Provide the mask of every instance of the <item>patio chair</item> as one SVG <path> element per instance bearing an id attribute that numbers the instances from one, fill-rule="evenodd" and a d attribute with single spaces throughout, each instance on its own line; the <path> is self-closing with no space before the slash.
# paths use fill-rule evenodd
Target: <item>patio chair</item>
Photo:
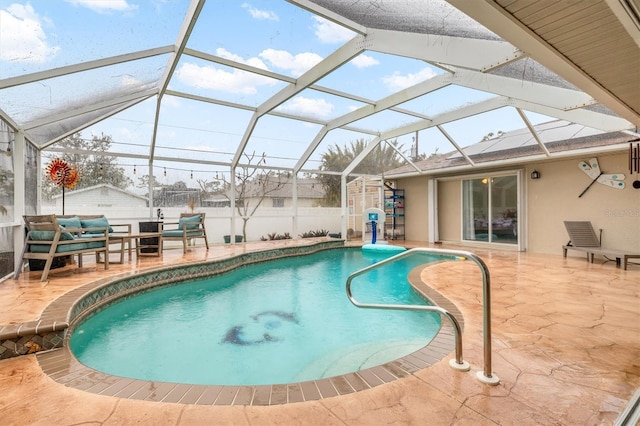
<path id="1" fill-rule="evenodd" d="M 21 258 L 22 262 L 29 259 L 37 259 L 46 261 L 41 277 L 41 281 L 46 281 L 54 258 L 78 255 L 78 267 L 82 267 L 82 255 L 88 253 L 94 253 L 98 262 L 101 251 L 105 253 L 106 259 L 104 263 L 105 271 L 109 269 L 108 258 L 109 235 L 107 227 L 63 228 L 54 215 L 25 216 L 24 220 L 27 231 Z M 16 268 L 13 279 L 18 279 L 22 268 L 22 264 Z"/>
<path id="2" fill-rule="evenodd" d="M 564 257 L 567 257 L 567 252 L 569 249 L 586 253 L 588 262 L 593 263 L 595 254 L 602 256 L 608 261 L 616 260 L 616 265 L 622 266 L 623 270 L 627 270 L 628 260 L 634 258 L 640 258 L 640 253 L 616 249 L 605 248 L 601 246 L 602 229 L 598 235 L 597 235 L 590 221 L 564 221 L 565 227 L 570 238 L 570 240 L 567 244 L 562 246 Z"/>
<path id="3" fill-rule="evenodd" d="M 186 253 L 188 246 L 193 239 L 198 238 L 204 239 L 207 251 L 209 248 L 208 240 L 207 238 L 205 224 L 205 213 L 181 213 L 180 217 L 178 222 L 170 222 L 162 224 L 162 237 L 163 241 L 182 241 L 184 253 Z"/>

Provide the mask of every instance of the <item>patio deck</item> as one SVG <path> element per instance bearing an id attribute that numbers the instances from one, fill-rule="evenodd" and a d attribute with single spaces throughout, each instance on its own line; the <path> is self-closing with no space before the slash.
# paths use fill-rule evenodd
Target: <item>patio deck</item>
<path id="1" fill-rule="evenodd" d="M 473 262 L 452 262 L 430 266 L 421 273 L 422 280 L 457 304 L 465 319 L 464 359 L 472 365 L 471 372 L 457 372 L 449 367 L 448 361 L 453 355 L 408 377 L 352 394 L 313 401 L 273 406 L 209 406 L 132 400 L 93 394 L 59 384 L 43 373 L 34 354 L 0 361 L 0 422 L 4 425 L 136 424 L 171 425 L 215 424 L 278 425 L 307 424 L 411 424 L 448 425 L 452 424 L 585 425 L 613 424 L 640 384 L 640 266 L 632 263 L 626 272 L 611 263 L 587 264 L 582 256 L 563 258 L 560 249 L 558 255 L 541 255 L 492 250 L 471 250 L 483 259 L 490 269 L 492 289 L 493 372 L 501 379 L 498 386 L 483 385 L 474 376 L 483 367 L 481 287 L 480 273 Z M 181 249 L 166 250 L 161 258 L 146 257 L 102 270 L 88 261 L 81 270 L 75 267 L 53 270 L 47 282 L 39 282 L 39 273 L 25 273 L 17 280 L 0 282 L 0 325 L 34 321 L 51 301 L 77 287 L 109 275 L 128 273 L 147 268 L 222 258 L 279 244 L 301 244 L 305 241 L 258 242 L 241 245 L 214 245 L 208 252 L 197 246 L 184 255 Z M 424 246 L 417 243 L 405 242 L 404 246 Z"/>

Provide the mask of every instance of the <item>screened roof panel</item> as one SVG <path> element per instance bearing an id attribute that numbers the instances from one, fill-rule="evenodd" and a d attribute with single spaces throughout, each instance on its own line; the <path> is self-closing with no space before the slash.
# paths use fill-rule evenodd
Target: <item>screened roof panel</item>
<path id="1" fill-rule="evenodd" d="M 249 154 L 255 153 L 260 154 L 265 153 L 266 157 L 266 166 L 271 167 L 280 167 L 293 168 L 307 148 L 309 143 L 320 130 L 320 126 L 302 121 L 283 118 L 275 116 L 265 116 L 257 124 L 247 144 L 245 152 Z M 246 159 L 242 158 L 239 162 L 243 163 Z"/>
<path id="2" fill-rule="evenodd" d="M 167 61 L 167 55 L 153 57 L 84 71 L 45 79 L 40 79 L 30 83 L 18 85 L 0 90 L 0 107 L 20 124 L 27 126 L 33 121 L 86 108 L 92 105 L 143 92 L 147 90 L 156 88 L 157 82 L 165 68 Z"/>
<path id="3" fill-rule="evenodd" d="M 357 95 L 374 102 L 391 94 L 445 72 L 421 60 L 369 51 L 365 51 L 361 54 L 316 83 L 321 86 Z"/>
<path id="4" fill-rule="evenodd" d="M 68 118 L 60 118 L 52 122 L 29 129 L 29 137 L 35 143 L 44 146 L 51 141 L 58 139 L 65 135 L 76 133 L 78 128 L 84 126 L 88 123 L 94 122 L 114 113 L 119 109 L 130 104 L 126 102 L 118 104 L 113 104 L 106 107 L 92 110 L 82 114 L 74 115 Z M 104 125 L 100 124 L 97 129 L 104 129 Z M 97 130 L 96 134 L 101 133 L 101 130 Z M 85 133 L 90 135 L 90 132 Z"/>
<path id="5" fill-rule="evenodd" d="M 332 120 L 364 105 L 365 104 L 353 100 L 312 89 L 306 89 L 277 107 L 274 111 L 282 113 L 305 117 L 315 120 L 325 121 Z"/>
<path id="6" fill-rule="evenodd" d="M 545 84 L 557 87 L 575 90 L 579 89 L 561 77 L 546 68 L 530 57 L 526 57 L 491 70 L 488 72 L 491 74 L 514 78 L 526 81 Z"/>
<path id="7" fill-rule="evenodd" d="M 322 37 L 321 33 L 334 24 L 286 1 L 259 0 L 250 2 L 209 1 L 205 3 L 186 47 L 212 54 L 219 54 L 223 51 L 268 70 L 292 77 L 297 77 L 354 35 L 352 31 L 341 29 L 338 34 L 332 30 L 330 37 Z M 249 30 L 250 36 L 242 36 L 242 30 Z M 316 42 L 318 38 L 322 39 L 321 43 Z"/>
<path id="8" fill-rule="evenodd" d="M 1 54 L 0 78 L 6 78 L 133 52 L 173 44 L 189 5 L 189 1 L 154 2 L 62 1 L 38 0 L 22 1 L 0 0 L 0 26 Z"/>
<path id="9" fill-rule="evenodd" d="M 500 132 L 506 132 L 517 129 L 521 129 L 526 126 L 514 108 L 501 108 L 483 113 L 467 117 L 452 123 L 447 123 L 442 126 L 456 142 L 461 147 L 465 147 L 481 141 L 490 134 L 496 135 Z"/>
<path id="10" fill-rule="evenodd" d="M 415 99 L 403 103 L 398 106 L 401 108 L 406 108 L 431 117 L 450 111 L 458 109 L 468 105 L 496 98 L 497 96 L 493 94 L 478 90 L 471 89 L 455 85 L 449 85 L 436 91 L 428 93 Z"/>
<path id="11" fill-rule="evenodd" d="M 500 39 L 496 35 L 468 17 L 447 3 L 439 0 L 372 1 L 363 1 L 347 2 L 340 0 L 311 0 L 311 2 L 317 4 L 367 27 L 381 29 L 441 35 L 451 35 L 469 38 L 492 39 Z"/>
<path id="12" fill-rule="evenodd" d="M 267 76 L 221 64 L 184 55 L 179 62 L 174 77 L 171 81 L 169 88 L 176 91 L 218 100 L 256 107 L 284 88 L 288 83 Z M 224 58 L 246 64 L 246 59 L 235 57 L 222 52 L 217 52 L 223 54 Z"/>
<path id="13" fill-rule="evenodd" d="M 381 132 L 390 128 L 396 128 L 416 121 L 415 117 L 390 110 L 384 110 L 356 121 L 350 124 L 353 127 L 371 130 L 374 132 Z M 384 122 L 384 126 L 380 125 Z"/>
<path id="14" fill-rule="evenodd" d="M 487 112 L 509 106 L 579 123 L 598 122 L 598 128 L 633 131 L 635 125 L 612 112 L 628 112 L 634 102 L 621 106 L 603 85 L 580 71 L 579 64 L 566 67 L 566 58 L 558 58 L 557 52 L 546 50 L 553 59 L 541 56 L 539 46 L 528 43 L 529 34 L 504 15 L 520 11 L 511 1 L 415 0 L 389 1 L 297 0 L 238 2 L 203 0 L 164 2 L 104 2 L 81 0 L 67 2 L 0 0 L 0 115 L 42 147 L 64 134 L 84 129 L 112 135 L 118 143 L 149 147 L 149 154 L 172 156 L 171 149 L 184 143 L 213 152 L 235 153 L 246 135 L 248 150 L 263 151 L 286 167 L 299 162 L 290 159 L 307 151 L 320 129 L 313 121 L 329 120 L 330 131 L 311 156 L 315 162 L 320 148 L 360 138 L 373 139 L 372 133 L 411 144 L 416 131 L 425 132 L 429 117 L 437 117 L 451 133 L 476 143 L 483 131 L 525 126 L 519 115 Z M 118 117 L 100 124 L 92 122 L 149 96 L 128 122 Z M 379 112 L 370 118 L 352 112 L 371 101 Z M 163 99 L 156 141 L 152 131 L 158 95 Z M 576 82 L 605 99 L 605 107 L 579 90 Z M 616 80 L 616 87 L 627 87 L 636 81 L 629 77 Z M 300 122 L 286 118 L 287 114 L 303 116 Z M 294 146 L 282 155 L 280 149 L 288 144 Z M 565 39 L 581 40 L 567 31 Z M 561 78 L 550 70 L 567 72 Z M 199 155 L 184 154 L 190 162 Z M 465 136 L 470 126 L 474 136 Z M 271 143 L 281 137 L 286 143 Z M 250 118 L 258 118 L 254 129 Z M 130 124 L 134 131 L 123 129 Z"/>

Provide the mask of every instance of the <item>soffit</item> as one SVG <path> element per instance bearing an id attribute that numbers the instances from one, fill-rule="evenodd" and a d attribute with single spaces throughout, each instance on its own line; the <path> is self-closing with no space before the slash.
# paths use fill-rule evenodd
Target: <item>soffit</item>
<path id="1" fill-rule="evenodd" d="M 640 127 L 640 24 L 637 13 L 640 8 L 638 0 L 579 1 L 575 2 L 548 0 L 541 1 L 521 0 L 482 0 L 471 2 L 464 0 L 448 0 L 451 4 L 526 52 L 532 57 L 576 86 L 589 93 L 612 110 Z"/>

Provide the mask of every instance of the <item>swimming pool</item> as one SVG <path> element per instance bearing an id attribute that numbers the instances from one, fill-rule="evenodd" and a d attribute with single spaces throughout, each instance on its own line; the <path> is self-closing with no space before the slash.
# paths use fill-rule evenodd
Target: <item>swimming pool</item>
<path id="1" fill-rule="evenodd" d="M 316 254 L 250 265 L 210 279 L 161 288 L 115 304 L 89 317 L 74 328 L 69 344 L 75 356 L 86 365 L 109 374 L 148 380 L 197 384 L 246 385 L 287 383 L 318 379 L 360 370 L 396 359 L 425 346 L 440 327 L 440 317 L 432 313 L 419 312 L 364 310 L 352 306 L 345 295 L 344 284 L 349 273 L 393 254 L 363 254 L 357 249 L 326 251 Z M 360 300 L 372 302 L 426 304 L 407 282 L 407 272 L 426 261 L 422 258 L 400 262 L 363 276 L 373 284 L 355 281 L 353 289 Z"/>

